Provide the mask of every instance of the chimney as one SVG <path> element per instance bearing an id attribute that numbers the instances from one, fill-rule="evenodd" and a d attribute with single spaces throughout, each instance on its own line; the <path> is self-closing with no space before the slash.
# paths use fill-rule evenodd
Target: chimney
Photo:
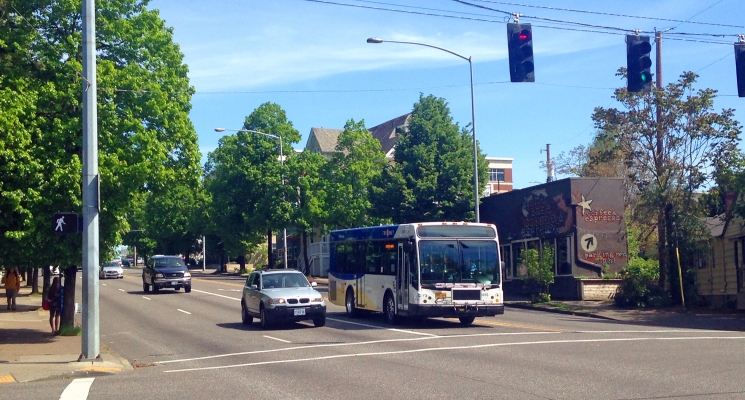
<path id="1" fill-rule="evenodd" d="M 737 195 L 737 193 L 733 191 L 729 191 L 725 193 L 725 214 L 729 214 L 730 211 L 736 199 Z"/>

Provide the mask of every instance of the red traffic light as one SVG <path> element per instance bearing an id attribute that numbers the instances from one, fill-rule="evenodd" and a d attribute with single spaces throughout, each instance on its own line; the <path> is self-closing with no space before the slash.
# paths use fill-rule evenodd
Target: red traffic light
<path id="1" fill-rule="evenodd" d="M 528 41 L 532 39 L 532 33 L 530 30 L 524 29 L 525 30 L 521 30 L 518 34 L 518 39 L 521 41 Z"/>

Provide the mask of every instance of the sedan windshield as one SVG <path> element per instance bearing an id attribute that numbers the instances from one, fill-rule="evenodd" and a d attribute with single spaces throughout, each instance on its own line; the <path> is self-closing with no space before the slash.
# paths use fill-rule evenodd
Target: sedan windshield
<path id="1" fill-rule="evenodd" d="M 263 276 L 263 289 L 281 288 L 304 287 L 310 286 L 309 282 L 303 274 L 297 273 L 279 273 L 275 274 L 268 274 Z"/>
<path id="2" fill-rule="evenodd" d="M 431 241 L 422 240 L 419 244 L 421 267 L 421 276 L 422 284 L 447 283 L 469 283 L 500 284 L 499 265 L 499 256 L 496 241 L 461 240 Z"/>

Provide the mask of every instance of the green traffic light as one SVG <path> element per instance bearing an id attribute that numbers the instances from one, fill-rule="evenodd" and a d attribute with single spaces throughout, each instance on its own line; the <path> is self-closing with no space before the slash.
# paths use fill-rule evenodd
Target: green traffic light
<path id="1" fill-rule="evenodd" d="M 645 84 L 650 82 L 651 80 L 651 74 L 644 72 L 642 72 L 639 77 L 640 77 L 641 82 L 645 83 Z"/>

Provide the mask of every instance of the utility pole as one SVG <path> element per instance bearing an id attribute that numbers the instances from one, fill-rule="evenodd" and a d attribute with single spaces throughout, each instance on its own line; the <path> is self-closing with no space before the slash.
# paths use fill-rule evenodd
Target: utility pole
<path id="1" fill-rule="evenodd" d="M 667 243 L 666 212 L 665 201 L 660 201 L 659 211 L 657 224 L 658 234 L 658 254 L 660 265 L 660 273 L 659 284 L 661 288 L 666 289 L 668 286 L 668 270 Z M 664 134 L 662 110 L 658 100 L 656 108 L 656 146 L 655 169 L 658 174 L 662 172 L 663 165 L 664 139 Z M 663 83 L 662 78 L 662 31 L 655 31 L 656 53 L 656 72 L 655 74 L 657 91 L 662 90 Z M 655 94 L 660 100 L 662 95 Z"/>
<path id="2" fill-rule="evenodd" d="M 82 180 L 83 214 L 83 242 L 82 322 L 82 353 L 78 361 L 101 361 L 100 352 L 99 317 L 99 288 L 98 275 L 99 253 L 99 226 L 98 221 L 100 202 L 100 178 L 98 172 L 97 109 L 97 95 L 95 13 L 95 0 L 82 0 L 83 26 L 83 163 Z"/>
<path id="3" fill-rule="evenodd" d="M 206 269 L 206 238 L 204 235 L 202 238 L 202 249 L 203 267 L 203 273 Z"/>
<path id="4" fill-rule="evenodd" d="M 547 171 L 547 181 L 545 182 L 552 182 L 553 180 L 553 167 L 550 155 L 550 144 L 546 144 L 546 149 L 547 159 L 546 163 Z"/>

